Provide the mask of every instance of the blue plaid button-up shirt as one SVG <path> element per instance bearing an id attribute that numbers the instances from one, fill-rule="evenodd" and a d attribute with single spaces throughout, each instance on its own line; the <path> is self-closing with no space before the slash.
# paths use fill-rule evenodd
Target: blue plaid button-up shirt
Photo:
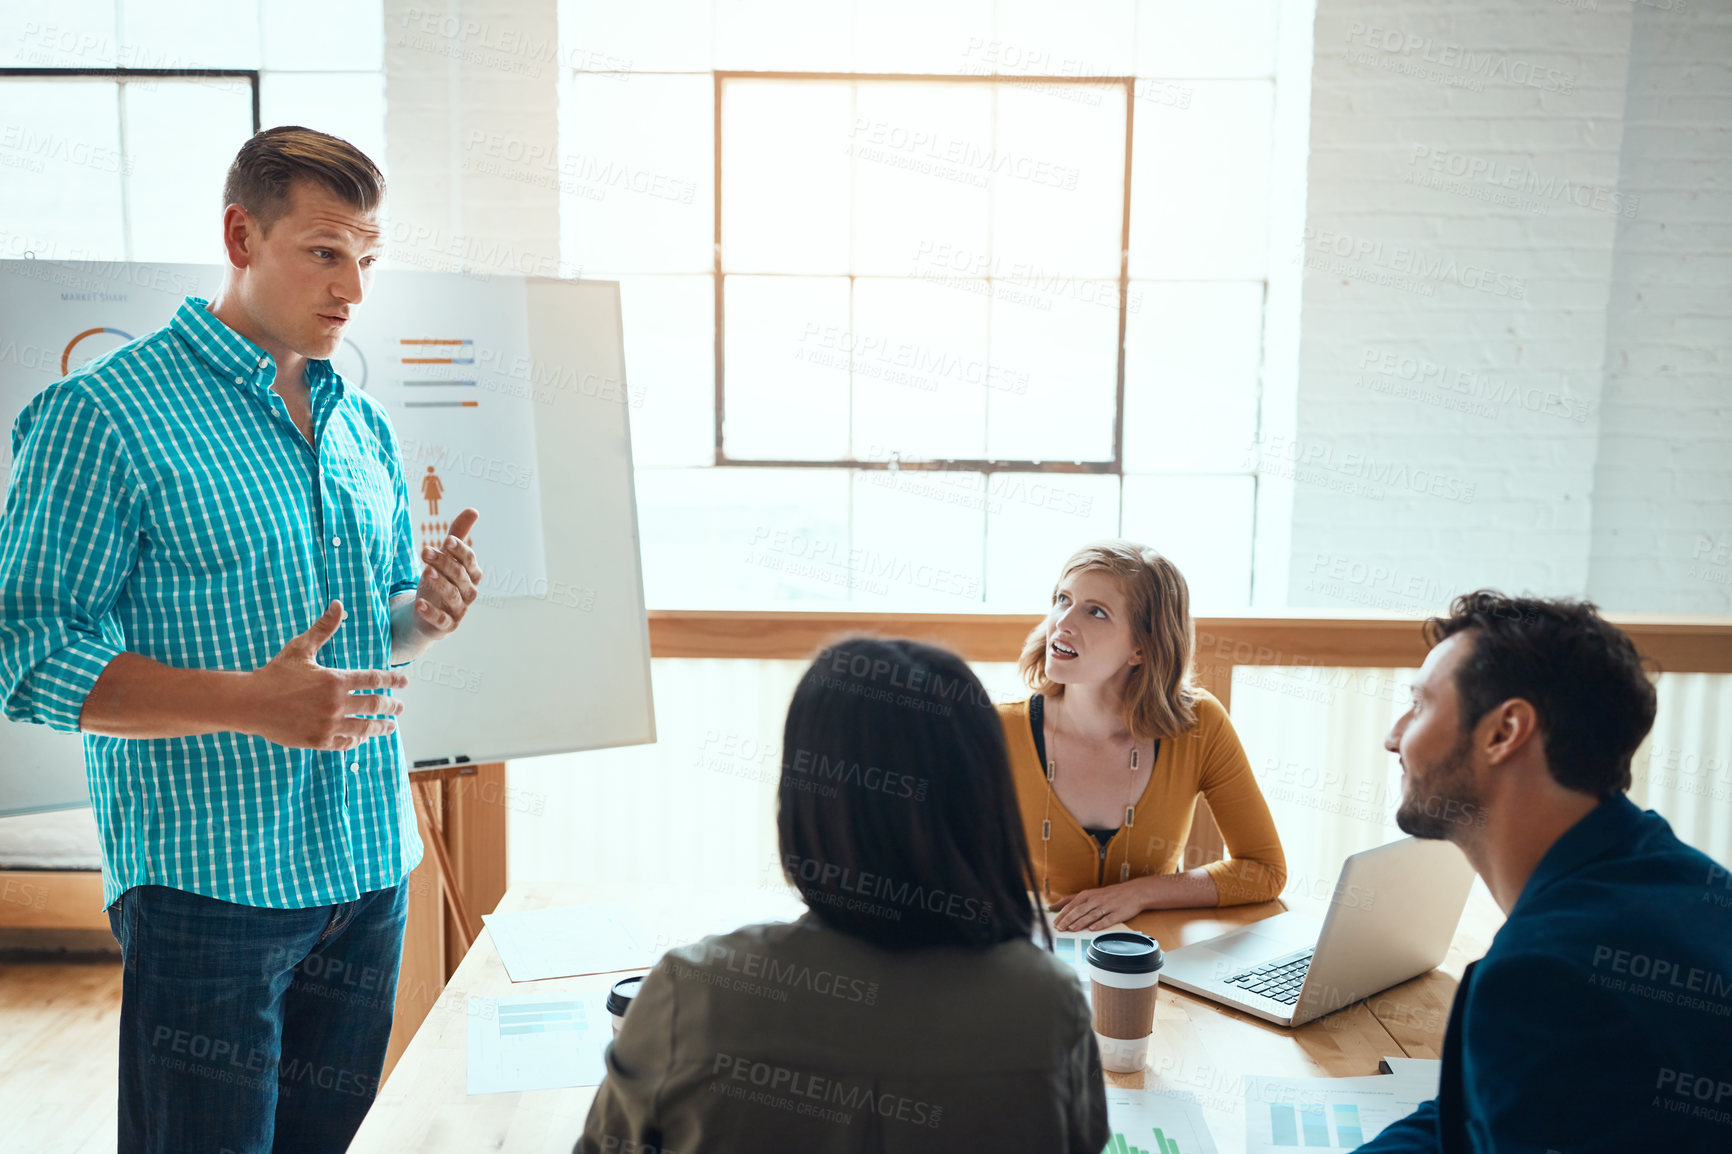
<path id="1" fill-rule="evenodd" d="M 84 700 L 108 662 L 121 652 L 136 652 L 172 667 L 243 671 L 261 667 L 337 598 L 348 615 L 317 659 L 331 668 L 386 668 L 391 658 L 390 598 L 419 583 L 408 497 L 394 433 L 379 403 L 345 384 L 324 359 L 307 363 L 316 453 L 270 386 L 277 368 L 271 356 L 212 316 L 204 299 L 189 296 L 166 327 L 111 352 L 42 391 L 24 408 L 13 429 L 14 460 L 0 534 L 0 701 L 8 718 L 76 731 Z M 90 797 L 103 844 L 105 905 L 136 884 L 159 884 L 254 907 L 299 908 L 343 902 L 401 881 L 422 856 L 400 738 L 395 732 L 343 753 L 293 749 L 254 736 L 226 732 L 170 739 L 83 738 Z"/>

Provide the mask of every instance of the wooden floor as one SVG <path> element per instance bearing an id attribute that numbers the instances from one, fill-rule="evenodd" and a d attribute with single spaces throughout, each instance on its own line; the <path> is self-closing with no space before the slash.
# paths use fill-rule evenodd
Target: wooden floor
<path id="1" fill-rule="evenodd" d="M 117 1044 L 121 994 L 121 963 L 116 958 L 90 961 L 0 961 L 0 1147 L 39 1154 L 110 1154 L 116 1148 Z"/>

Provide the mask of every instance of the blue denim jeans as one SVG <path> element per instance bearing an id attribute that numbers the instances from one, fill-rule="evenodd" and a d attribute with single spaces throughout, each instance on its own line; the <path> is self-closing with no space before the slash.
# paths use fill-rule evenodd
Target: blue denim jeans
<path id="1" fill-rule="evenodd" d="M 338 1154 L 345 1150 L 376 1094 L 391 1027 L 407 907 L 407 886 L 401 883 L 338 905 L 298 909 L 253 908 L 154 884 L 130 888 L 108 909 L 109 921 L 124 954 L 120 1032 L 118 1140 L 119 1154 Z"/>

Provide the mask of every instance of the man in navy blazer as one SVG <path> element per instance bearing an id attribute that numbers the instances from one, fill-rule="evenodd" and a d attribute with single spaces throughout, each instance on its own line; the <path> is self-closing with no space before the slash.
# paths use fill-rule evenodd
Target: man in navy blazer
<path id="1" fill-rule="evenodd" d="M 1450 1012 L 1438 1096 L 1361 1147 L 1362 1151 L 1512 1154 L 1732 1151 L 1732 872 L 1675 838 L 1665 819 L 1628 801 L 1631 759 L 1655 719 L 1655 691 L 1630 640 L 1583 602 L 1514 598 L 1481 590 L 1455 599 L 1450 616 L 1425 622 L 1430 651 L 1414 685 L 1413 703 L 1385 740 L 1405 771 L 1397 824 L 1414 836 L 1450 839 L 1462 848 L 1508 917 L 1483 959 L 1466 968 Z"/>

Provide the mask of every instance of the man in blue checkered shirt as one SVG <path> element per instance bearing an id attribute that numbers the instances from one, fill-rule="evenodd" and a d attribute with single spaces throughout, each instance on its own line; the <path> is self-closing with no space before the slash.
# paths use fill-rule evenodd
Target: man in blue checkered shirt
<path id="1" fill-rule="evenodd" d="M 8 718 L 83 732 L 92 806 L 103 841 L 105 900 L 124 961 L 120 1048 L 120 1151 L 344 1151 L 376 1092 L 391 1024 L 405 919 L 407 875 L 422 855 L 397 726 L 405 666 L 462 622 L 483 574 L 466 539 L 478 513 L 462 510 L 441 548 L 416 550 L 396 437 L 380 404 L 343 381 L 329 363 L 371 282 L 384 186 L 377 167 L 349 143 L 302 127 L 262 131 L 240 148 L 224 187 L 223 235 L 231 268 L 215 303 L 188 296 L 168 325 L 87 365 L 40 393 L 19 416 L 0 542 L 0 701 Z"/>

